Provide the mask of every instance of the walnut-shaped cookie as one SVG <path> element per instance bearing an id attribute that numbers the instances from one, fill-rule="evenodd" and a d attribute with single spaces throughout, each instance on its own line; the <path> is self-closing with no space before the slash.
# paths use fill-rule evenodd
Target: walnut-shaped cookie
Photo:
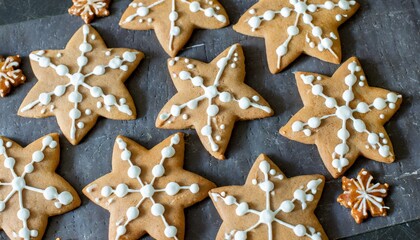
<path id="1" fill-rule="evenodd" d="M 359 4 L 353 0 L 260 0 L 245 13 L 234 26 L 234 30 L 243 34 L 263 38 L 265 39 L 268 64 L 270 72 L 274 74 L 279 72 L 284 69 L 303 53 L 321 60 L 337 64 L 341 62 L 341 45 L 337 28 L 357 11 Z"/>
<path id="2" fill-rule="evenodd" d="M 23 73 L 21 69 L 19 69 L 21 61 L 21 59 L 19 55 L 15 56 L 10 56 L 6 58 L 0 57 L 0 97 L 4 97 L 8 94 L 9 94 L 12 88 L 12 87 L 16 87 L 22 84 L 26 81 L 26 77 Z"/>
<path id="3" fill-rule="evenodd" d="M 37 140 L 24 148 L 11 140 L 0 136 L 0 230 L 2 228 L 10 239 L 20 239 L 27 240 L 31 239 L 40 240 L 44 234 L 48 221 L 48 217 L 63 214 L 76 208 L 82 203 L 77 193 L 70 184 L 56 173 L 55 170 L 58 165 L 60 157 L 60 148 L 58 143 L 59 139 L 58 134 L 49 134 Z"/>
<path id="4" fill-rule="evenodd" d="M 368 216 L 369 211 L 372 217 L 383 216 L 387 216 L 387 210 L 389 207 L 385 206 L 383 199 L 387 196 L 387 193 L 389 186 L 387 183 L 383 184 L 377 183 L 372 183 L 373 178 L 371 174 L 366 170 L 362 169 L 358 174 L 356 179 L 351 179 L 344 177 L 342 179 L 342 188 L 344 193 L 339 196 L 337 200 L 341 205 L 347 208 L 351 208 L 351 214 L 355 221 L 359 224 L 363 222 Z"/>
<path id="5" fill-rule="evenodd" d="M 90 199 L 110 212 L 109 239 L 131 239 L 135 240 L 147 233 L 155 239 L 171 239 L 180 240 L 184 239 L 185 229 L 184 209 L 206 198 L 209 190 L 215 187 L 213 183 L 193 173 L 183 169 L 184 153 L 184 140 L 182 132 L 169 137 L 154 147 L 148 150 L 126 137 L 118 136 L 114 148 L 112 163 L 112 172 L 96 180 L 84 188 L 83 192 Z"/>
<path id="6" fill-rule="evenodd" d="M 69 14 L 77 16 L 80 16 L 86 24 L 88 24 L 96 17 L 94 16 L 100 17 L 104 17 L 109 15 L 110 13 L 108 9 L 110 2 L 110 0 L 71 0 L 73 1 L 73 5 L 68 9 Z"/>
<path id="7" fill-rule="evenodd" d="M 313 73 L 299 72 L 295 73 L 298 89 L 304 105 L 302 109 L 292 117 L 286 125 L 280 129 L 280 133 L 287 138 L 307 144 L 316 144 L 324 164 L 333 177 L 336 178 L 344 174 L 352 165 L 360 155 L 379 162 L 390 163 L 395 159 L 393 148 L 390 140 L 383 126 L 396 112 L 401 103 L 401 95 L 380 88 L 370 87 L 367 82 L 365 75 L 357 58 L 353 57 L 348 60 L 330 77 Z"/>
<path id="8" fill-rule="evenodd" d="M 239 120 L 250 120 L 268 117 L 274 114 L 266 101 L 254 90 L 244 83 L 245 73 L 245 62 L 243 50 L 239 44 L 235 44 L 223 52 L 210 63 L 204 63 L 196 60 L 184 58 L 177 58 L 169 59 L 168 64 L 169 71 L 178 93 L 168 101 L 161 111 L 156 121 L 157 128 L 176 129 L 195 128 L 202 143 L 209 153 L 218 159 L 224 159 L 224 153 L 227 147 L 232 131 L 235 122 Z"/>
<path id="9" fill-rule="evenodd" d="M 108 48 L 99 34 L 90 25 L 84 25 L 72 37 L 64 50 L 44 50 L 32 52 L 29 56 L 32 68 L 38 81 L 25 98 L 18 112 L 19 116 L 34 118 L 43 118 L 51 116 L 55 116 L 64 135 L 73 145 L 78 144 L 81 140 L 95 124 L 99 116 L 117 120 L 131 120 L 136 118 L 136 111 L 133 100 L 124 83 L 137 66 L 144 55 L 140 51 L 123 48 Z"/>
<path id="10" fill-rule="evenodd" d="M 244 186 L 229 186 L 212 189 L 209 193 L 223 221 L 215 240 L 273 240 L 310 239 L 315 240 L 328 239 L 321 225 L 318 221 L 314 213 L 316 207 L 321 196 L 325 181 L 323 175 L 309 175 L 287 178 L 273 162 L 262 153 L 257 159 L 250 171 Z"/>
<path id="11" fill-rule="evenodd" d="M 206 0 L 134 0 L 128 7 L 122 16 L 119 24 L 123 28 L 134 30 L 147 30 L 154 29 L 158 40 L 163 48 L 171 57 L 175 57 L 187 42 L 195 28 L 206 29 L 217 29 L 229 25 L 228 15 L 218 0 L 214 0 L 210 1 Z"/>

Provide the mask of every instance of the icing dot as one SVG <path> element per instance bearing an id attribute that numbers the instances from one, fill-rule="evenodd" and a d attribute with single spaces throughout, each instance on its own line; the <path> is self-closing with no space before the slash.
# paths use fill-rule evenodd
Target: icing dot
<path id="1" fill-rule="evenodd" d="M 122 64 L 122 60 L 120 58 L 116 57 L 114 57 L 114 58 L 110 60 L 109 65 L 110 68 L 115 69 L 119 68 Z"/>
<path id="2" fill-rule="evenodd" d="M 82 95 L 78 92 L 71 92 L 68 97 L 68 100 L 73 103 L 80 103 L 82 100 Z"/>
<path id="3" fill-rule="evenodd" d="M 368 135 L 368 139 L 367 139 L 369 143 L 373 145 L 378 143 L 379 141 L 379 136 L 375 133 L 369 133 Z"/>
<path id="4" fill-rule="evenodd" d="M 5 203 L 2 201 L 0 201 L 0 212 L 2 212 L 5 208 Z"/>
<path id="5" fill-rule="evenodd" d="M 132 220 L 137 218 L 139 216 L 139 212 L 138 208 L 134 207 L 129 207 L 131 208 L 128 208 L 126 213 L 127 219 L 128 221 L 132 221 Z"/>
<path id="6" fill-rule="evenodd" d="M 190 79 L 191 75 L 189 72 L 185 71 L 181 71 L 179 74 L 179 78 L 180 76 L 181 80 L 185 80 Z"/>
<path id="7" fill-rule="evenodd" d="M 79 56 L 77 59 L 77 63 L 79 67 L 85 66 L 88 62 L 88 61 L 87 57 L 83 56 Z"/>
<path id="8" fill-rule="evenodd" d="M 246 97 L 242 97 L 239 101 L 239 106 L 241 109 L 245 109 L 249 108 L 251 104 L 250 100 Z"/>
<path id="9" fill-rule="evenodd" d="M 320 118 L 316 117 L 313 117 L 309 119 L 308 122 L 309 127 L 314 128 L 318 128 L 320 126 L 321 122 Z"/>
<path id="10" fill-rule="evenodd" d="M 165 191 L 168 195 L 172 196 L 178 193 L 180 189 L 180 187 L 178 183 L 174 182 L 169 182 L 166 187 L 165 190 Z"/>
<path id="11" fill-rule="evenodd" d="M 49 94 L 45 93 L 41 93 L 39 96 L 39 99 L 38 99 L 41 104 L 41 105 L 45 105 L 49 104 L 51 100 L 51 96 Z"/>
<path id="12" fill-rule="evenodd" d="M 369 107 L 367 103 L 363 102 L 361 102 L 357 104 L 356 110 L 360 113 L 367 113 L 369 111 Z"/>
<path id="13" fill-rule="evenodd" d="M 63 76 L 67 74 L 68 74 L 69 70 L 67 66 L 63 65 L 58 65 L 55 70 L 56 70 L 56 72 L 59 76 Z"/>
<path id="14" fill-rule="evenodd" d="M 152 170 L 152 173 L 154 177 L 159 177 L 163 176 L 165 172 L 165 167 L 164 169 L 163 165 L 159 164 L 157 165 L 155 165 Z"/>
<path id="15" fill-rule="evenodd" d="M 388 93 L 387 96 L 387 100 L 392 103 L 394 103 L 398 100 L 398 96 L 394 93 Z"/>
<path id="16" fill-rule="evenodd" d="M 345 83 L 346 85 L 351 87 L 352 86 L 354 85 L 357 80 L 357 77 L 355 75 L 351 74 L 350 74 L 346 76 L 345 79 Z"/>
<path id="17" fill-rule="evenodd" d="M 164 233 L 166 237 L 171 238 L 175 237 L 177 233 L 177 228 L 173 226 L 168 226 L 166 227 L 165 228 Z"/>
<path id="18" fill-rule="evenodd" d="M 141 173 L 141 169 L 137 166 L 130 166 L 127 173 L 129 177 L 134 179 L 135 178 L 139 177 L 140 173 Z"/>
<path id="19" fill-rule="evenodd" d="M 244 231 L 237 231 L 234 236 L 234 240 L 246 240 L 247 238 L 247 233 Z"/>
<path id="20" fill-rule="evenodd" d="M 354 95 L 352 91 L 353 90 L 346 89 L 348 90 L 345 90 L 342 97 L 343 97 L 343 101 L 344 100 L 347 102 L 349 102 L 353 100 L 354 99 Z"/>
<path id="21" fill-rule="evenodd" d="M 327 38 L 323 38 L 321 41 L 322 46 L 327 49 L 330 49 L 332 47 L 333 43 L 331 39 Z"/>
<path id="22" fill-rule="evenodd" d="M 55 199 L 58 195 L 58 193 L 56 188 L 52 186 L 47 187 L 44 191 L 43 194 L 43 195 L 46 200 L 51 200 Z"/>
<path id="23" fill-rule="evenodd" d="M 200 6 L 199 2 L 195 1 L 193 2 L 191 2 L 189 6 L 190 11 L 194 13 L 199 11 L 200 10 Z"/>
<path id="24" fill-rule="evenodd" d="M 276 50 L 276 54 L 279 56 L 285 56 L 287 52 L 287 47 L 283 45 L 280 45 Z"/>
<path id="25" fill-rule="evenodd" d="M 141 17 L 147 16 L 149 12 L 149 8 L 145 7 L 139 7 L 136 11 L 137 14 Z"/>
<path id="26" fill-rule="evenodd" d="M 330 10 L 334 8 L 334 3 L 331 1 L 327 1 L 324 3 L 324 7 L 328 10 Z"/>
<path id="27" fill-rule="evenodd" d="M 379 116 L 382 120 L 383 118 L 384 120 L 385 116 L 384 114 L 380 114 Z"/>
<path id="28" fill-rule="evenodd" d="M 222 102 L 226 103 L 231 101 L 232 99 L 232 97 L 230 93 L 228 92 L 223 92 L 219 94 L 219 100 Z"/>
<path id="29" fill-rule="evenodd" d="M 359 132 L 364 132 L 366 130 L 366 126 L 364 122 L 363 121 L 359 119 L 355 119 L 353 122 L 353 125 L 356 131 Z"/>
<path id="30" fill-rule="evenodd" d="M 280 14 L 284 17 L 289 17 L 291 12 L 291 9 L 287 7 L 283 7 L 280 11 Z"/>
<path id="31" fill-rule="evenodd" d="M 105 72 L 105 66 L 101 65 L 96 66 L 93 70 L 93 74 L 99 76 L 99 75 L 103 75 Z"/>
<path id="32" fill-rule="evenodd" d="M 178 13 L 175 11 L 171 11 L 173 12 L 170 12 L 169 16 L 169 20 L 172 21 L 176 21 L 178 18 Z"/>
<path id="33" fill-rule="evenodd" d="M 105 197 L 109 197 L 112 193 L 112 188 L 109 186 L 104 186 L 101 191 L 101 195 Z"/>
<path id="34" fill-rule="evenodd" d="M 292 125 L 292 130 L 293 132 L 297 132 L 302 130 L 304 125 L 303 124 L 301 121 L 295 121 Z"/>
<path id="35" fill-rule="evenodd" d="M 204 85 L 203 84 L 203 78 L 199 76 L 195 76 L 197 77 L 192 78 L 192 80 L 191 80 L 193 85 L 197 87 L 198 86 Z"/>
<path id="36" fill-rule="evenodd" d="M 34 169 L 34 166 L 31 164 L 29 164 L 24 167 L 24 171 L 27 173 L 32 173 Z"/>
<path id="37" fill-rule="evenodd" d="M 57 198 L 57 199 L 60 203 L 61 204 L 66 205 L 70 204 L 73 200 L 73 197 L 70 192 L 66 191 L 65 191 L 61 193 L 60 193 Z"/>
<path id="38" fill-rule="evenodd" d="M 92 50 L 92 45 L 88 43 L 83 43 L 79 46 L 79 50 L 84 53 L 89 52 Z"/>
<path id="39" fill-rule="evenodd" d="M 264 20 L 268 21 L 272 20 L 275 16 L 275 15 L 274 11 L 270 10 L 266 11 L 263 15 Z"/>
<path id="40" fill-rule="evenodd" d="M 151 209 L 151 213 L 155 216 L 162 216 L 164 214 L 165 210 L 164 206 L 163 205 L 159 203 L 156 203 L 152 205 Z"/>
<path id="41" fill-rule="evenodd" d="M 13 168 L 15 164 L 15 159 L 11 157 L 6 157 L 8 158 L 5 158 L 4 162 L 4 166 L 9 169 L 13 169 Z"/>
<path id="42" fill-rule="evenodd" d="M 111 95 L 107 95 L 104 97 L 104 101 L 105 105 L 109 106 L 114 105 L 116 104 L 116 100 L 115 96 Z"/>
<path id="43" fill-rule="evenodd" d="M 168 146 L 164 148 L 163 148 L 161 152 L 162 157 L 166 158 L 170 158 L 174 156 L 175 154 L 175 150 L 172 146 Z"/>
<path id="44" fill-rule="evenodd" d="M 293 228 L 293 230 L 294 234 L 299 237 L 305 236 L 306 232 L 306 230 L 305 226 L 304 226 L 300 224 L 299 224 L 297 225 Z"/>
<path id="45" fill-rule="evenodd" d="M 179 27 L 177 26 L 175 26 L 171 29 L 170 34 L 174 36 L 179 36 L 179 35 L 181 31 Z"/>
<path id="46" fill-rule="evenodd" d="M 304 23 L 309 24 L 312 22 L 313 18 L 310 14 L 304 14 L 302 18 L 304 22 Z"/>
<path id="47" fill-rule="evenodd" d="M 207 86 L 209 87 L 205 87 L 204 92 L 205 92 L 205 96 L 208 98 L 213 98 L 218 95 L 218 91 L 216 87 L 217 86 Z"/>
<path id="48" fill-rule="evenodd" d="M 236 213 L 238 216 L 242 216 L 246 214 L 248 212 L 249 208 L 248 204 L 245 202 L 243 202 L 239 204 L 236 209 Z"/>
<path id="49" fill-rule="evenodd" d="M 81 113 L 80 110 L 76 109 L 71 109 L 69 113 L 69 116 L 70 118 L 76 120 L 74 119 L 79 119 L 81 117 Z"/>
<path id="50" fill-rule="evenodd" d="M 220 124 L 220 129 L 223 129 L 221 130 L 225 129 L 225 125 L 223 123 L 221 126 Z"/>
<path id="51" fill-rule="evenodd" d="M 121 183 L 119 184 L 118 184 L 115 190 L 115 195 L 120 198 L 125 197 L 123 196 L 127 195 L 128 191 L 128 186 L 125 184 Z"/>
<path id="52" fill-rule="evenodd" d="M 44 159 L 44 155 L 42 151 L 35 151 L 32 155 L 32 161 L 36 162 L 40 162 Z"/>
<path id="53" fill-rule="evenodd" d="M 90 93 L 92 97 L 97 98 L 103 95 L 103 92 L 101 88 L 96 86 L 94 88 L 93 86 L 90 90 Z"/>
<path id="54" fill-rule="evenodd" d="M 191 185 L 189 189 L 193 194 L 195 194 L 199 192 L 199 185 L 195 183 Z"/>
<path id="55" fill-rule="evenodd" d="M 130 159 L 131 157 L 131 152 L 129 150 L 125 150 L 123 151 L 122 151 L 121 155 L 121 159 L 125 161 Z"/>
<path id="56" fill-rule="evenodd" d="M 180 115 L 181 111 L 181 107 L 177 105 L 172 105 L 170 111 L 171 114 L 176 117 Z"/>
<path id="57" fill-rule="evenodd" d="M 220 111 L 219 110 L 218 106 L 213 104 L 214 105 L 209 105 L 206 112 L 207 112 L 207 115 L 212 117 L 218 115 L 216 114 Z"/>
<path id="58" fill-rule="evenodd" d="M 283 212 L 288 213 L 292 211 L 293 211 L 293 210 L 295 206 L 292 201 L 288 200 L 286 200 L 282 202 L 280 206 L 280 208 Z"/>
<path id="59" fill-rule="evenodd" d="M 211 17 L 215 15 L 215 12 L 213 8 L 208 8 L 204 10 L 204 15 L 208 17 Z"/>
<path id="60" fill-rule="evenodd" d="M 337 104 L 336 100 L 335 99 L 331 97 L 327 97 L 325 100 L 325 105 L 329 108 L 334 108 Z"/>
<path id="61" fill-rule="evenodd" d="M 313 28 L 312 31 L 312 35 L 314 35 L 316 37 L 320 37 L 322 34 L 322 29 L 319 27 L 317 26 Z"/>
<path id="62" fill-rule="evenodd" d="M 335 148 L 335 152 L 340 155 L 346 155 L 344 154 L 348 153 L 349 149 L 348 145 L 345 143 L 342 143 L 338 144 Z"/>
<path id="63" fill-rule="evenodd" d="M 261 23 L 261 19 L 258 17 L 255 16 L 251 17 L 248 21 L 249 26 L 254 29 L 255 29 L 259 27 Z"/>
<path id="64" fill-rule="evenodd" d="M 50 58 L 45 57 L 41 57 L 39 60 L 39 66 L 45 68 L 49 67 L 50 65 Z"/>
<path id="65" fill-rule="evenodd" d="M 381 146 L 378 151 L 381 156 L 384 157 L 388 157 L 390 155 L 390 151 L 389 146 L 388 146 L 384 145 L 386 146 Z"/>
<path id="66" fill-rule="evenodd" d="M 136 53 L 134 52 L 129 52 L 127 51 L 123 53 L 123 59 L 126 61 L 130 62 L 134 62 L 136 59 Z"/>
<path id="67" fill-rule="evenodd" d="M 124 225 L 120 226 L 118 226 L 117 229 L 117 235 L 120 236 L 124 235 L 126 233 L 126 229 Z"/>
<path id="68" fill-rule="evenodd" d="M 59 97 L 63 95 L 65 93 L 66 89 L 66 87 L 62 85 L 59 85 L 55 87 L 54 91 L 54 95 Z"/>
<path id="69" fill-rule="evenodd" d="M 380 98 L 376 98 L 373 103 L 373 105 L 376 109 L 380 110 L 384 109 L 387 105 L 384 99 Z"/>
<path id="70" fill-rule="evenodd" d="M 323 90 L 323 86 L 318 84 L 316 84 L 312 86 L 312 93 L 317 96 L 322 94 Z"/>
<path id="71" fill-rule="evenodd" d="M 298 33 L 299 35 L 299 31 L 298 27 L 294 26 L 289 26 L 287 29 L 288 35 L 293 36 L 297 35 Z"/>

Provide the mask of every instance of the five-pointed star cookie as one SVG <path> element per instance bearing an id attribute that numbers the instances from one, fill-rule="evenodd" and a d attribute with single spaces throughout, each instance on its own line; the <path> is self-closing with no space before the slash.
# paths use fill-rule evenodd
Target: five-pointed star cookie
<path id="1" fill-rule="evenodd" d="M 269 240 L 310 239 L 314 240 L 327 239 L 325 232 L 314 214 L 314 211 L 320 198 L 324 184 L 324 177 L 321 175 L 309 175 L 287 178 L 273 162 L 262 153 L 257 159 L 249 173 L 245 185 L 241 186 L 229 186 L 217 188 L 210 191 L 210 195 L 223 221 L 216 238 L 218 240 L 248 240 L 265 239 Z"/>
<path id="2" fill-rule="evenodd" d="M 21 69 L 19 69 L 19 66 L 21 62 L 20 56 L 18 55 L 16 56 L 10 56 L 6 58 L 0 57 L 0 97 L 4 97 L 11 91 L 12 87 L 16 87 L 22 84 L 26 81 L 26 77 L 23 73 Z"/>
<path id="3" fill-rule="evenodd" d="M 189 39 L 192 33 L 195 28 L 208 29 L 217 29 L 229 25 L 228 16 L 222 5 L 216 0 L 209 1 L 205 0 L 134 0 L 124 13 L 120 21 L 120 27 L 133 30 L 145 30 L 154 29 L 157 37 L 161 45 L 164 49 L 171 57 L 175 57 Z"/>
<path id="4" fill-rule="evenodd" d="M 43 118 L 55 115 L 58 123 L 65 136 L 74 145 L 79 143 L 80 141 L 95 124 L 99 116 L 117 120 L 130 120 L 136 118 L 136 111 L 133 100 L 123 83 L 134 70 L 144 55 L 140 52 L 135 50 L 122 48 L 107 48 L 99 34 L 90 25 L 83 25 L 71 39 L 64 50 L 46 50 L 32 52 L 30 56 L 32 69 L 39 81 L 27 95 L 20 107 L 18 115 L 25 117 Z"/>
<path id="5" fill-rule="evenodd" d="M 111 0 L 71 0 L 73 1 L 73 5 L 68 9 L 69 14 L 77 16 L 79 16 L 83 19 L 86 24 L 88 24 L 96 17 L 94 16 L 103 17 L 108 16 L 110 13 L 108 9 L 110 1 Z"/>
<path id="6" fill-rule="evenodd" d="M 271 116 L 273 112 L 266 101 L 254 90 L 244 83 L 245 73 L 244 55 L 241 46 L 237 44 L 225 50 L 209 64 L 195 60 L 177 57 L 168 61 L 168 68 L 178 93 L 163 107 L 156 121 L 156 126 L 160 128 L 175 129 L 195 128 L 205 148 L 215 157 L 219 159 L 224 159 L 224 154 L 230 138 L 235 121 L 240 120 L 249 120 Z"/>
<path id="7" fill-rule="evenodd" d="M 114 148 L 112 164 L 112 172 L 96 180 L 84 188 L 83 193 L 93 201 L 110 212 L 109 239 L 138 239 L 147 232 L 155 239 L 168 239 L 183 240 L 185 230 L 184 209 L 206 198 L 208 191 L 216 186 L 213 183 L 195 174 L 183 169 L 184 149 L 184 141 L 182 132 L 171 136 L 150 150 L 146 149 L 130 139 L 121 136 L 117 137 Z"/>
<path id="8" fill-rule="evenodd" d="M 240 33 L 252 36 L 265 38 L 267 59 L 270 72 L 274 74 L 281 71 L 294 61 L 297 57 L 303 53 L 325 61 L 337 64 L 341 62 L 341 48 L 339 36 L 337 28 L 355 13 L 359 6 L 357 2 L 353 0 L 260 0 L 244 14 L 233 28 Z"/>
<path id="9" fill-rule="evenodd" d="M 11 140 L 0 136 L 0 228 L 4 230 L 10 239 L 41 239 L 45 231 L 49 216 L 53 216 L 63 214 L 76 208 L 80 205 L 81 201 L 75 190 L 70 185 L 67 181 L 54 172 L 59 162 L 60 154 L 59 139 L 58 134 L 50 134 L 39 139 L 28 146 L 23 148 Z"/>
<path id="10" fill-rule="evenodd" d="M 348 60 L 330 77 L 312 73 L 297 72 L 295 75 L 299 92 L 305 106 L 284 126 L 280 129 L 280 133 L 287 138 L 307 144 L 316 144 L 325 165 L 334 178 L 341 176 L 355 161 L 359 155 L 381 162 L 390 163 L 394 161 L 394 153 L 391 142 L 383 126 L 395 113 L 401 104 L 401 95 L 382 89 L 368 86 L 365 75 L 357 58 L 353 57 Z"/>
<path id="11" fill-rule="evenodd" d="M 339 196 L 337 200 L 341 205 L 347 208 L 351 208 L 351 214 L 356 222 L 360 224 L 368 217 L 368 211 L 371 213 L 372 217 L 383 216 L 387 216 L 387 210 L 385 210 L 390 208 L 385 205 L 383 199 L 387 196 L 388 184 L 372 183 L 373 178 L 371 174 L 363 168 L 358 174 L 356 179 L 349 179 L 345 177 L 342 178 L 342 188 L 344 193 Z"/>

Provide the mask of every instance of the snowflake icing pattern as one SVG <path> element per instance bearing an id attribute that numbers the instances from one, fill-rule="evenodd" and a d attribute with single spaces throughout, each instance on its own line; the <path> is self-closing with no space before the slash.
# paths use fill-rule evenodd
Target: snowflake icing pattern
<path id="1" fill-rule="evenodd" d="M 70 14 L 74 15 L 78 15 L 82 17 L 86 24 L 88 24 L 93 20 L 94 16 L 105 17 L 103 16 L 108 16 L 110 13 L 107 8 L 108 8 L 110 0 L 73 0 L 73 6 L 68 10 Z"/>

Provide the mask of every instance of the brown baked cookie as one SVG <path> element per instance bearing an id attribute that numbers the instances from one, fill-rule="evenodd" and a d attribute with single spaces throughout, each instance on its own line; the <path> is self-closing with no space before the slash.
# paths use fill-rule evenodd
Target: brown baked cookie
<path id="1" fill-rule="evenodd" d="M 31 60 L 31 65 L 34 72 L 39 81 L 28 94 L 21 105 L 17 115 L 32 118 L 43 118 L 51 116 L 55 116 L 60 127 L 67 139 L 74 145 L 79 143 L 80 141 L 95 124 L 99 116 L 117 120 L 131 120 L 136 118 L 136 111 L 133 100 L 123 83 L 131 74 L 144 56 L 141 52 L 132 49 L 120 48 L 111 49 L 107 48 L 101 36 L 90 25 L 84 25 L 72 37 L 64 50 L 44 50 L 32 52 L 29 56 Z"/>
<path id="2" fill-rule="evenodd" d="M 48 217 L 63 214 L 76 208 L 82 203 L 77 193 L 67 181 L 54 172 L 58 165 L 60 156 L 60 148 L 58 143 L 59 139 L 58 134 L 49 134 L 37 140 L 24 148 L 11 140 L 0 136 L 0 228 L 4 230 L 7 235 L 10 239 L 41 239 L 45 231 L 48 221 Z"/>
<path id="3" fill-rule="evenodd" d="M 5 97 L 11 91 L 12 87 L 16 87 L 22 84 L 26 81 L 26 77 L 23 73 L 21 69 L 19 69 L 21 61 L 21 59 L 19 55 L 15 56 L 10 56 L 6 58 L 0 57 L 0 97 Z"/>
<path id="4" fill-rule="evenodd" d="M 209 190 L 215 187 L 213 183 L 195 174 L 183 169 L 184 149 L 183 133 L 178 133 L 169 137 L 150 150 L 146 149 L 128 138 L 118 136 L 114 148 L 112 163 L 112 172 L 94 181 L 83 189 L 84 194 L 93 201 L 110 212 L 109 239 L 138 239 L 146 233 L 156 239 L 184 239 L 185 230 L 184 209 L 206 198 Z"/>
<path id="5" fill-rule="evenodd" d="M 389 186 L 387 183 L 383 184 L 377 183 L 376 184 L 372 183 L 373 178 L 371 174 L 363 168 L 358 174 L 356 179 L 349 179 L 345 177 L 342 178 L 342 188 L 344 193 L 339 196 L 337 200 L 341 205 L 347 208 L 351 208 L 351 214 L 355 221 L 359 224 L 363 222 L 368 216 L 367 212 L 369 211 L 373 217 L 382 216 L 387 216 L 387 210 L 385 210 L 390 208 L 385 205 L 383 200 L 387 195 L 387 193 Z"/>
<path id="6" fill-rule="evenodd" d="M 270 72 L 274 74 L 279 72 L 284 69 L 303 53 L 321 60 L 337 64 L 341 62 L 341 48 L 339 36 L 337 28 L 349 18 L 357 11 L 359 4 L 353 0 L 260 0 L 245 13 L 234 27 L 234 30 L 240 33 L 251 36 L 265 38 L 267 59 Z"/>
<path id="7" fill-rule="evenodd" d="M 268 117 L 274 114 L 266 101 L 254 90 L 244 83 L 245 73 L 244 55 L 240 44 L 235 44 L 223 52 L 209 64 L 195 60 L 184 58 L 175 58 L 168 60 L 168 67 L 173 81 L 178 92 L 162 109 L 156 121 L 156 126 L 160 128 L 171 129 L 176 129 L 195 128 L 202 143 L 209 153 L 218 159 L 222 160 L 230 138 L 234 124 L 238 120 L 249 120 Z"/>
<path id="8" fill-rule="evenodd" d="M 77 16 L 79 16 L 83 19 L 86 24 L 88 24 L 96 17 L 94 16 L 103 17 L 108 16 L 110 13 L 108 9 L 110 1 L 111 0 L 71 0 L 73 1 L 73 5 L 68 9 L 69 14 Z"/>
<path id="9" fill-rule="evenodd" d="M 271 240 L 310 239 L 314 240 L 327 239 L 325 232 L 315 216 L 314 211 L 320 198 L 325 181 L 323 175 L 309 175 L 287 178 L 273 162 L 266 155 L 261 154 L 257 159 L 250 171 L 244 186 L 229 186 L 217 188 L 210 191 L 210 195 L 223 221 L 216 238 L 218 240 L 248 240 L 267 239 Z"/>
<path id="10" fill-rule="evenodd" d="M 307 144 L 316 144 L 325 165 L 334 178 L 341 176 L 355 161 L 361 155 L 380 162 L 391 163 L 395 160 L 392 144 L 383 126 L 395 113 L 401 104 L 401 95 L 383 89 L 368 86 L 365 75 L 357 58 L 353 57 L 348 60 L 330 77 L 312 73 L 299 72 L 295 73 L 298 89 L 304 105 L 302 109 L 292 117 L 286 125 L 280 129 L 280 133 L 287 138 Z"/>
<path id="11" fill-rule="evenodd" d="M 162 47 L 171 57 L 175 57 L 189 39 L 192 33 L 195 28 L 206 29 L 217 29 L 229 25 L 229 20 L 226 12 L 221 4 L 216 0 L 134 0 L 123 14 L 119 24 L 123 28 L 134 30 L 147 30 L 154 29 L 157 37 Z"/>

